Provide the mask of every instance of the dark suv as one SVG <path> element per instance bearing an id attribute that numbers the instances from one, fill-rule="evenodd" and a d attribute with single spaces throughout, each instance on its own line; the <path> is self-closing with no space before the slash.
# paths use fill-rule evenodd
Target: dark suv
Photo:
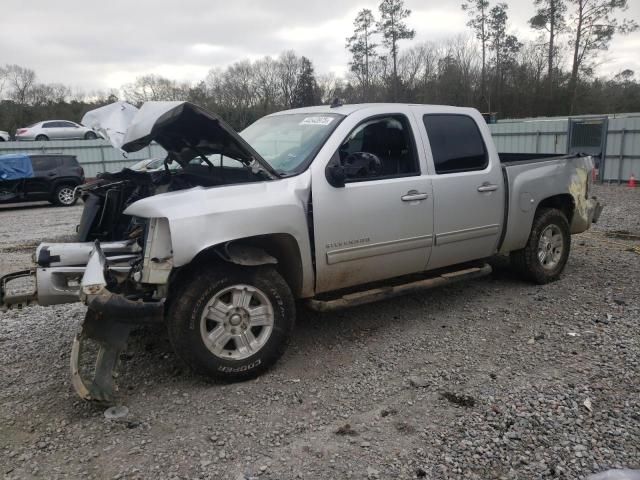
<path id="1" fill-rule="evenodd" d="M 26 174 L 15 174 L 4 179 L 0 176 L 0 203 L 8 203 L 38 201 L 48 201 L 56 205 L 65 206 L 70 206 L 75 204 L 77 200 L 74 189 L 85 182 L 84 169 L 79 164 L 75 156 L 69 155 L 22 155 L 30 159 L 32 172 L 28 172 L 28 162 L 26 162 Z M 4 156 L 0 156 L 0 171 L 2 171 L 2 164 Z M 17 155 L 6 155 L 15 159 Z"/>

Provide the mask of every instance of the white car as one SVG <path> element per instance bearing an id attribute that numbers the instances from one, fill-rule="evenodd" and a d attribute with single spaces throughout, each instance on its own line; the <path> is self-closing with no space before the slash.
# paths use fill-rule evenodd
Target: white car
<path id="1" fill-rule="evenodd" d="M 149 159 L 145 159 L 138 162 L 129 167 L 130 170 L 148 172 L 152 172 L 164 170 L 164 158 L 151 158 Z M 173 170 L 180 167 L 177 162 L 173 162 L 169 164 L 169 169 Z"/>
<path id="2" fill-rule="evenodd" d="M 99 135 L 92 129 L 71 121 L 61 120 L 51 120 L 36 123 L 29 126 L 17 129 L 15 137 L 16 141 L 36 141 L 81 139 L 92 140 L 99 138 Z"/>
<path id="3" fill-rule="evenodd" d="M 10 136 L 8 132 L 6 131 L 0 131 L 0 142 L 8 141 L 10 140 Z"/>

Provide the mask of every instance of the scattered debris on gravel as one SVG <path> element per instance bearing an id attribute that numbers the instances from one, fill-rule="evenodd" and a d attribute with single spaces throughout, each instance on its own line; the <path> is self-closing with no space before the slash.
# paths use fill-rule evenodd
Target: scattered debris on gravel
<path id="1" fill-rule="evenodd" d="M 105 408 L 78 400 L 69 382 L 69 354 L 72 338 L 86 309 L 79 304 L 48 308 L 34 307 L 0 314 L 0 472 L 5 478 L 214 479 L 451 479 L 582 479 L 609 469 L 640 469 L 640 263 L 639 240 L 631 235 L 640 235 L 640 189 L 599 185 L 594 190 L 606 205 L 599 224 L 591 231 L 573 238 L 571 258 L 561 281 L 540 287 L 518 281 L 500 258 L 491 277 L 325 315 L 301 310 L 291 347 L 274 369 L 256 380 L 238 384 L 214 384 L 189 372 L 174 356 L 163 328 L 145 327 L 133 333 L 119 369 L 120 400 L 129 412 L 115 419 L 105 419 Z M 78 208 L 22 207 L 0 210 L 0 274 L 30 266 L 31 244 L 72 236 L 82 210 Z"/>

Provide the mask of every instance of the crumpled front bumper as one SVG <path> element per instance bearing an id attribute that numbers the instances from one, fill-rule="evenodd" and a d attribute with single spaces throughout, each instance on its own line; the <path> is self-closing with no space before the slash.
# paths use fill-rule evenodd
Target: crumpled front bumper
<path id="1" fill-rule="evenodd" d="M 101 314 L 107 315 L 125 323 L 152 323 L 162 320 L 163 307 L 161 302 L 145 302 L 132 300 L 121 294 L 114 293 L 107 288 L 106 272 L 117 275 L 127 275 L 131 268 L 131 262 L 142 255 L 132 241 L 119 242 L 96 243 L 41 244 L 35 252 L 36 268 L 11 273 L 0 277 L 0 309 L 20 308 L 34 304 L 45 306 L 72 303 L 83 301 L 88 307 Z M 35 281 L 35 288 L 30 292 L 21 291 L 16 294 L 9 292 L 9 283 L 30 277 Z"/>
<path id="2" fill-rule="evenodd" d="M 164 318 L 164 300 L 150 301 L 135 300 L 127 295 L 110 290 L 110 285 L 116 286 L 130 275 L 132 266 L 141 259 L 141 251 L 134 242 L 112 242 L 103 244 L 97 243 L 53 244 L 43 244 L 38 247 L 35 256 L 38 268 L 13 273 L 0 278 L 0 308 L 17 308 L 31 304 L 52 305 L 83 301 L 88 309 L 80 330 L 74 337 L 70 358 L 71 382 L 78 395 L 84 399 L 109 404 L 115 402 L 116 392 L 113 376 L 121 351 L 125 348 L 131 329 L 136 325 L 162 322 Z M 32 292 L 13 294 L 9 293 L 8 284 L 26 277 L 35 277 L 36 287 Z M 85 368 L 89 356 L 90 366 Z M 88 343 L 98 347 L 87 347 Z"/>
<path id="3" fill-rule="evenodd" d="M 164 314 L 164 301 L 147 302 L 140 300 L 131 300 L 120 294 L 113 293 L 108 289 L 105 274 L 107 267 L 107 259 L 97 241 L 95 247 L 90 256 L 80 285 L 79 298 L 92 310 L 97 313 L 113 319 L 121 323 L 134 324 L 155 323 L 162 322 Z"/>

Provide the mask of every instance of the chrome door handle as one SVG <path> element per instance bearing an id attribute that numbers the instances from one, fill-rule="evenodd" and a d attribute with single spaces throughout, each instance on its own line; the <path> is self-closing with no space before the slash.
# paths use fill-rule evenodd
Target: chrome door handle
<path id="1" fill-rule="evenodd" d="M 498 189 L 498 185 L 490 184 L 487 183 L 480 186 L 478 186 L 477 191 L 480 192 L 490 192 L 495 191 Z"/>
<path id="2" fill-rule="evenodd" d="M 421 193 L 415 190 L 411 190 L 405 195 L 401 197 L 401 201 L 408 202 L 419 201 L 427 199 L 429 195 L 426 193 Z"/>

